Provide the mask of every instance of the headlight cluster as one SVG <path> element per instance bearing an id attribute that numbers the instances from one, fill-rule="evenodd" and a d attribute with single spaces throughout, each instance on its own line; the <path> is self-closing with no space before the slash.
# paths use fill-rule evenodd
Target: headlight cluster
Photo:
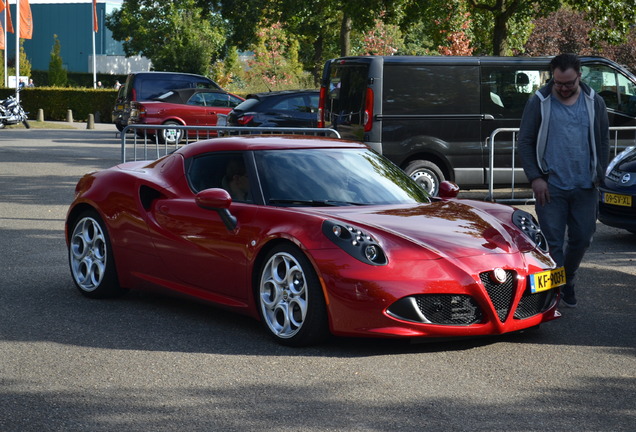
<path id="1" fill-rule="evenodd" d="M 512 216 L 512 220 L 515 225 L 535 243 L 538 248 L 545 252 L 549 250 L 546 238 L 541 231 L 539 225 L 534 216 L 527 212 L 522 210 L 516 210 Z"/>
<path id="2" fill-rule="evenodd" d="M 365 263 L 372 265 L 386 265 L 388 261 L 384 252 L 380 246 L 370 235 L 355 227 L 346 224 L 342 224 L 334 221 L 326 220 L 323 224 L 322 229 L 323 233 L 333 242 L 353 257 Z"/>

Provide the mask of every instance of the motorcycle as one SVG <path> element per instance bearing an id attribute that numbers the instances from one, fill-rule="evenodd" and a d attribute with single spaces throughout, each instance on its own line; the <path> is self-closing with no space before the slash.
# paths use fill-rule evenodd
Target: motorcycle
<path id="1" fill-rule="evenodd" d="M 31 127 L 29 126 L 27 114 L 15 96 L 10 96 L 4 100 L 0 100 L 0 129 L 8 125 L 13 125 L 21 122 L 27 129 Z"/>

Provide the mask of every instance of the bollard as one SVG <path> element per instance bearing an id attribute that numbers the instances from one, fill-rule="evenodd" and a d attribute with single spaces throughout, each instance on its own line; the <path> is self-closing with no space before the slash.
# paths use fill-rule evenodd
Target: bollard
<path id="1" fill-rule="evenodd" d="M 94 115 L 91 113 L 92 114 L 88 114 L 87 129 L 94 129 L 95 127 Z"/>
<path id="2" fill-rule="evenodd" d="M 43 109 L 41 108 L 39 109 L 38 109 L 36 121 L 39 122 L 43 122 L 44 120 L 44 116 Z"/>
<path id="3" fill-rule="evenodd" d="M 69 123 L 73 123 L 73 116 L 72 111 L 73 110 L 69 109 L 67 111 L 67 120 L 65 120 Z"/>

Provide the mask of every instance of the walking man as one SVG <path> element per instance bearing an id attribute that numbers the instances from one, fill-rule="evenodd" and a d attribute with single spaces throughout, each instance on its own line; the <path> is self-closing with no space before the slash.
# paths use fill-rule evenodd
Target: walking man
<path id="1" fill-rule="evenodd" d="M 548 241 L 551 256 L 558 266 L 565 266 L 566 285 L 562 287 L 561 306 L 576 307 L 577 303 L 574 290 L 576 273 L 595 232 L 598 209 L 598 183 L 603 179 L 609 156 L 609 130 L 606 106 L 603 99 L 591 88 L 581 81 L 580 61 L 575 54 L 561 54 L 551 60 L 552 80 L 533 95 L 527 103 L 522 117 L 518 139 L 519 152 L 525 173 L 532 186 L 536 202 L 535 208 L 542 230 Z"/>

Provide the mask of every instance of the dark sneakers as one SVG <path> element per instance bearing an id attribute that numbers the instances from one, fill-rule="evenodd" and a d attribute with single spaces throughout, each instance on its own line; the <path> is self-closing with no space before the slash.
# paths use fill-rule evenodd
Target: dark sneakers
<path id="1" fill-rule="evenodd" d="M 563 307 L 571 308 L 575 308 L 577 305 L 577 301 L 574 292 L 573 288 L 565 286 L 562 290 L 561 294 L 560 303 Z"/>

